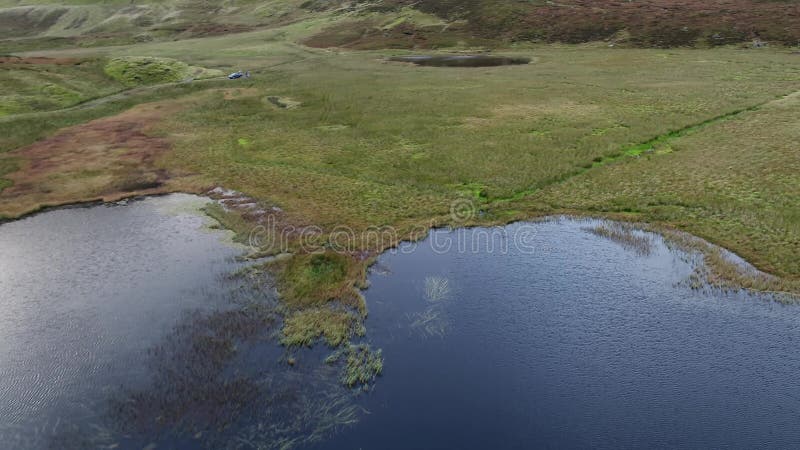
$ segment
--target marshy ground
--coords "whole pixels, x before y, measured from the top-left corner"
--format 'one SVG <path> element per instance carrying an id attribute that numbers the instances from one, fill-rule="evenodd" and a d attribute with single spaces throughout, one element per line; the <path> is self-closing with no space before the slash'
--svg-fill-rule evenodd
<path id="1" fill-rule="evenodd" d="M 86 108 L 49 111 L 44 121 L 28 114 L 7 114 L 0 123 L 4 134 L 0 170 L 3 175 L 0 214 L 12 218 L 46 205 L 173 191 L 205 192 L 215 185 L 242 192 L 267 211 L 279 207 L 281 227 L 320 230 L 313 243 L 321 250 L 329 247 L 330 231 L 343 226 L 356 235 L 375 227 L 391 227 L 396 233 L 388 242 L 359 242 L 347 257 L 336 256 L 343 278 L 315 280 L 313 261 L 299 257 L 287 266 L 285 296 L 291 307 L 331 309 L 331 329 L 348 330 L 328 342 L 337 342 L 353 331 L 340 325 L 345 313 L 328 307 L 329 300 L 360 308 L 350 298 L 372 256 L 399 240 L 423 236 L 429 226 L 495 223 L 559 213 L 604 215 L 691 232 L 731 250 L 785 281 L 780 290 L 795 291 L 800 271 L 797 255 L 800 251 L 797 130 L 792 119 L 800 108 L 800 75 L 795 54 L 783 49 L 650 50 L 568 46 L 540 46 L 502 53 L 507 57 L 531 59 L 531 64 L 475 68 L 420 67 L 384 61 L 395 52 L 337 52 L 306 48 L 291 42 L 308 32 L 296 24 L 271 30 L 174 42 L 42 52 L 22 56 L 88 61 L 118 76 L 120 60 L 140 65 L 143 58 L 109 59 L 129 55 L 147 55 L 157 62 L 181 60 L 162 67 L 164 80 L 146 78 L 155 88 Z M 247 67 L 254 76 L 250 79 L 173 83 L 189 66 L 215 70 Z M 454 220 L 450 215 L 452 202 L 466 200 L 476 214 Z M 227 222 L 246 236 L 254 224 L 232 217 Z M 6 77 L 20 77 L 17 64 L 2 68 Z M 319 312 L 303 316 L 320 324 Z M 61 74 L 63 65 L 48 64 Z"/>
<path id="2" fill-rule="evenodd" d="M 704 279 L 721 284 L 795 294 L 800 292 L 800 128 L 800 65 L 790 48 L 747 49 L 739 46 L 699 49 L 611 48 L 607 44 L 557 45 L 521 44 L 495 52 L 522 64 L 480 67 L 426 67 L 387 61 L 420 54 L 401 49 L 356 51 L 319 48 L 340 39 L 343 47 L 362 48 L 363 32 L 347 45 L 350 16 L 322 13 L 303 18 L 290 15 L 266 28 L 231 35 L 194 29 L 181 41 L 159 36 L 140 42 L 126 38 L 114 46 L 70 44 L 70 37 L 51 50 L 39 36 L 22 42 L 0 63 L 0 218 L 13 219 L 47 206 L 170 192 L 237 192 L 240 207 L 215 207 L 209 212 L 246 242 L 257 245 L 259 256 L 287 253 L 260 268 L 278 280 L 282 341 L 289 349 L 325 342 L 351 371 L 345 380 L 372 379 L 381 369 L 380 353 L 358 343 L 368 311 L 358 289 L 366 287 L 366 269 L 380 252 L 402 240 L 423 238 L 431 227 L 497 224 L 561 213 L 608 217 L 641 223 L 665 233 L 689 232 L 732 251 L 775 277 L 754 279 L 729 266 L 711 247 L 684 240 L 706 254 L 709 270 Z M 416 11 L 397 23 L 371 10 L 369 20 L 385 21 L 387 42 L 408 22 L 439 27 L 436 17 Z M 646 253 L 648 245 L 625 228 L 594 229 L 596 233 Z M 485 50 L 480 39 L 453 41 L 446 52 L 431 52 L 433 61 L 446 61 L 452 53 L 471 54 Z M 358 238 L 377 228 L 393 230 L 387 239 L 353 239 L 346 251 L 336 251 L 339 230 Z M 435 335 L 442 327 L 434 308 L 419 323 Z M 277 227 L 251 238 L 266 216 L 252 211 L 266 211 Z M 221 75 L 247 69 L 253 77 L 230 81 Z M 283 247 L 274 246 L 276 235 L 289 236 Z M 241 19 L 242 30 L 256 25 Z"/>

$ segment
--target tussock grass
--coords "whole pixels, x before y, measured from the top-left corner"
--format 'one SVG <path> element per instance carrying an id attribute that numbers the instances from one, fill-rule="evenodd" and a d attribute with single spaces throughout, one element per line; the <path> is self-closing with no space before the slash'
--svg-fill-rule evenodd
<path id="1" fill-rule="evenodd" d="M 351 312 L 331 305 L 312 309 L 305 309 L 290 314 L 285 320 L 283 331 L 282 343 L 287 346 L 312 346 L 319 338 L 323 338 L 330 347 L 337 347 L 345 342 L 354 335 L 363 335 L 364 331 L 359 322 L 359 317 Z"/>
<path id="2" fill-rule="evenodd" d="M 87 122 L 94 119 L 114 115 L 124 111 L 138 104 L 189 96 L 212 87 L 214 82 L 203 85 L 191 83 L 187 84 L 171 85 L 140 91 L 132 92 L 127 95 L 114 96 L 107 101 L 101 101 L 94 105 L 81 105 L 68 109 L 10 116 L 5 118 L 0 117 L 0 154 L 29 144 L 52 134 L 59 129 Z"/>
<path id="3" fill-rule="evenodd" d="M 286 259 L 277 260 L 270 264 L 270 268 L 278 272 L 279 289 L 288 306 L 294 308 L 323 305 L 334 300 L 338 300 L 351 307 L 365 313 L 365 307 L 363 301 L 354 289 L 357 283 L 363 276 L 364 269 L 358 265 L 347 255 L 330 251 L 325 253 L 303 254 L 298 254 Z"/>

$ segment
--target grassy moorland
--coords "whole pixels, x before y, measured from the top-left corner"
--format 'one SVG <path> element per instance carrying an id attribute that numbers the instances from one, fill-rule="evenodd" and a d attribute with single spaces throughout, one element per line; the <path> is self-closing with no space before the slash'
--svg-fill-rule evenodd
<path id="1" fill-rule="evenodd" d="M 738 253 L 764 271 L 783 277 L 785 282 L 763 288 L 798 290 L 800 278 L 800 191 L 799 129 L 795 120 L 800 110 L 800 98 L 796 93 L 694 133 L 654 146 L 638 157 L 626 159 L 548 187 L 525 201 L 534 210 L 563 209 L 605 214 L 622 214 L 631 219 L 665 224 L 705 238 Z"/>
<path id="2" fill-rule="evenodd" d="M 0 79 L 3 89 L 0 93 L 0 118 L 14 114 L 37 112 L 65 108 L 98 97 L 108 95 L 123 89 L 122 84 L 104 74 L 102 61 L 93 60 L 82 60 L 66 58 L 56 59 L 41 58 L 37 59 L 13 57 L 0 57 Z"/>
<path id="3" fill-rule="evenodd" d="M 798 267 L 797 151 L 796 94 L 800 87 L 800 57 L 786 49 L 623 49 L 594 44 L 572 46 L 519 44 L 501 53 L 533 59 L 529 65 L 488 68 L 434 68 L 387 62 L 384 57 L 401 51 L 347 51 L 302 46 L 357 19 L 385 29 L 385 36 L 410 23 L 444 27 L 430 13 L 402 9 L 403 15 L 373 9 L 344 14 L 310 9 L 279 26 L 236 34 L 21 53 L 25 57 L 74 58 L 93 61 L 93 72 L 112 93 L 125 87 L 127 95 L 77 108 L 30 114 L 9 114 L 0 121 L 0 216 L 16 217 L 46 205 L 175 191 L 204 192 L 216 186 L 241 192 L 265 208 L 278 207 L 276 232 L 292 229 L 287 248 L 263 247 L 263 254 L 289 249 L 296 256 L 271 263 L 285 304 L 284 344 L 309 345 L 322 338 L 334 347 L 363 332 L 361 321 L 367 312 L 358 291 L 371 257 L 399 240 L 422 236 L 430 226 L 504 222 L 560 212 L 614 216 L 694 233 L 743 255 L 761 269 L 782 277 L 779 284 L 748 284 L 717 263 L 714 276 L 756 288 L 797 291 Z M 177 83 L 180 77 L 169 72 L 163 80 L 125 76 L 116 65 L 121 57 L 140 62 L 142 57 L 174 58 L 167 66 L 180 71 L 190 67 L 229 71 L 246 68 L 255 75 L 249 79 Z M 246 211 L 214 212 L 227 225 L 246 236 L 257 223 Z M 450 206 L 467 201 L 479 214 L 455 221 Z M 336 231 L 345 229 L 356 238 L 346 252 L 336 252 Z M 378 226 L 394 230 L 386 240 L 357 239 Z M 4 77 L 17 79 L 22 69 L 10 68 Z M 450 42 L 460 48 L 481 36 Z M 309 244 L 299 230 L 315 230 Z M 51 101 L 54 109 L 76 103 Z M 56 95 L 41 91 L 35 94 L 48 99 Z"/>

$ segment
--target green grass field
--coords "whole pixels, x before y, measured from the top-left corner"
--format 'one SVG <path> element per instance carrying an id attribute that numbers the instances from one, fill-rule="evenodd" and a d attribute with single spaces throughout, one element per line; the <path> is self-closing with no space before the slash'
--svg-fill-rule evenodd
<path id="1" fill-rule="evenodd" d="M 23 64 L 21 59 L 6 58 L 0 66 L 0 82 L 3 87 L 0 93 L 0 117 L 22 113 L 38 112 L 64 108 L 98 97 L 104 96 L 122 90 L 124 86 L 104 74 L 102 62 L 97 60 L 77 60 L 62 64 Z"/>

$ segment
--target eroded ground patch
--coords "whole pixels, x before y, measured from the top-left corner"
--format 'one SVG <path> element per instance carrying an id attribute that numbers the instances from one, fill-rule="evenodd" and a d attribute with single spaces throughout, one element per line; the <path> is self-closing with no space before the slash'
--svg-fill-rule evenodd
<path id="1" fill-rule="evenodd" d="M 184 104 L 177 102 L 161 102 L 140 105 L 116 116 L 100 119 L 65 129 L 51 137 L 9 153 L 0 160 L 16 160 L 21 170 L 5 176 L 14 184 L 0 192 L 0 215 L 18 216 L 42 206 L 63 204 L 78 201 L 104 200 L 110 201 L 131 195 L 160 193 L 175 190 L 174 186 L 169 183 L 173 175 L 156 165 L 156 159 L 171 147 L 168 138 L 153 134 L 152 129 L 161 119 L 182 109 Z"/>

